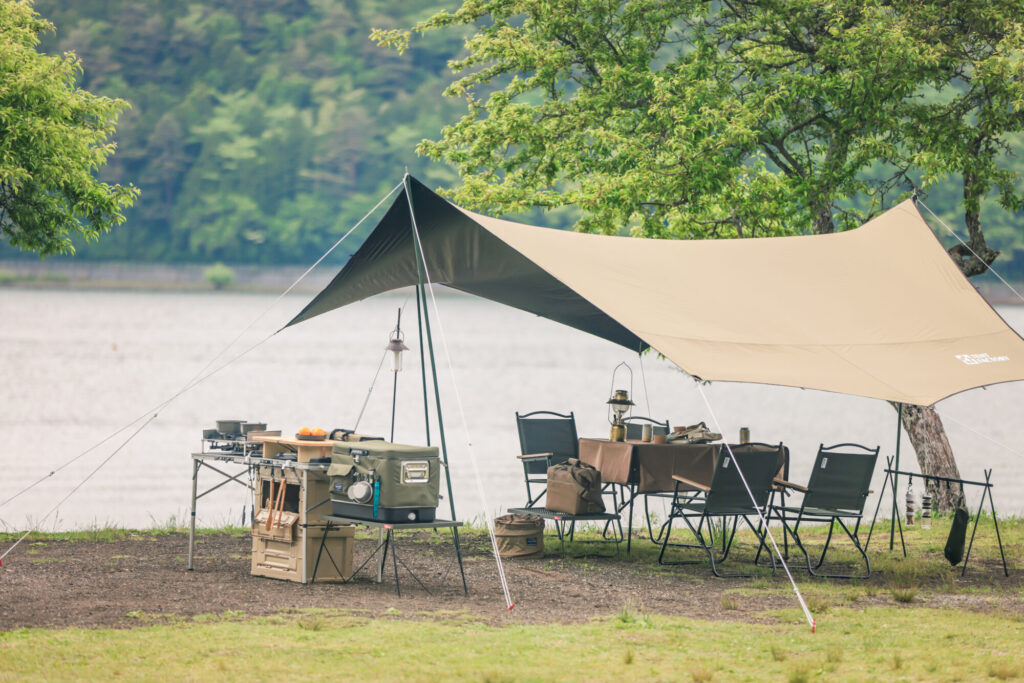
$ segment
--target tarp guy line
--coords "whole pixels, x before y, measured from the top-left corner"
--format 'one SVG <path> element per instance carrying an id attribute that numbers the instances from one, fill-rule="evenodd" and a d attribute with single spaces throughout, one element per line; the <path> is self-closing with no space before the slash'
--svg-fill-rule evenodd
<path id="1" fill-rule="evenodd" d="M 920 199 L 914 200 L 923 207 L 952 235 L 980 262 L 984 264 L 984 261 L 955 231 L 938 216 Z M 1024 303 L 1024 296 L 1011 286 L 996 270 L 991 264 L 986 267 L 1009 289 Z"/>
<path id="2" fill-rule="evenodd" d="M 989 436 L 954 418 L 944 413 L 939 413 L 941 420 L 948 420 L 984 439 L 1017 456 L 1024 456 L 1024 452 L 1015 449 L 1005 444 L 1000 442 Z"/>
<path id="3" fill-rule="evenodd" d="M 298 279 L 293 283 L 261 313 L 242 332 L 215 355 L 200 372 L 182 386 L 178 392 L 144 413 L 116 431 L 98 441 L 70 460 L 30 484 L 0 504 L 0 508 L 28 492 L 47 479 L 91 452 L 152 413 L 156 413 L 150 421 L 157 417 L 164 408 L 184 393 L 194 388 L 268 340 L 282 330 L 273 333 L 228 361 L 218 369 L 200 378 L 226 350 L 238 342 L 247 331 L 275 305 L 290 292 L 320 263 L 340 245 L 395 192 L 402 183 L 398 183 L 364 216 L 343 235 L 339 240 L 300 275 Z M 140 429 L 129 437 L 129 441 L 139 433 Z M 128 442 L 124 442 L 118 450 Z"/>
<path id="4" fill-rule="evenodd" d="M 383 365 L 389 353 L 389 349 L 385 348 L 377 369 L 374 375 L 352 431 L 358 432 L 358 427 L 367 406 Z M 403 313 L 408 301 L 409 295 L 400 308 Z"/>
<path id="5" fill-rule="evenodd" d="M 639 362 L 645 398 L 645 402 L 647 411 L 647 416 L 649 417 L 653 415 L 650 405 L 647 385 L 643 359 L 644 351 L 638 352 Z"/>
<path id="6" fill-rule="evenodd" d="M 476 485 L 483 504 L 484 515 L 496 563 L 500 581 L 508 610 L 514 607 L 497 544 L 494 528 L 494 523 L 489 510 L 488 500 L 485 493 L 473 445 L 468 421 L 466 418 L 450 355 L 443 324 L 439 312 L 433 287 L 424 254 L 410 194 L 407 185 L 406 192 L 414 235 L 419 249 L 419 254 L 432 303 L 452 383 L 461 420 L 466 431 L 467 445 Z M 439 404 L 436 409 L 442 410 Z"/>
<path id="7" fill-rule="evenodd" d="M 816 627 L 816 622 L 809 609 L 779 549 L 767 522 L 761 511 L 757 506 L 756 501 L 738 462 L 735 457 L 728 442 L 723 439 L 723 443 L 731 458 L 759 517 L 761 523 L 771 541 L 774 550 L 788 577 L 800 605 L 813 633 Z M 697 381 L 696 385 L 714 423 L 718 433 L 724 433 L 713 409 L 703 389 L 701 381 Z"/>
<path id="8" fill-rule="evenodd" d="M 153 417 L 157 417 L 160 411 L 181 396 L 241 358 L 266 342 L 279 332 L 274 332 L 235 356 L 219 367 L 202 376 L 195 379 L 164 401 L 125 425 L 55 469 L 7 499 L 0 504 L 0 508 L 14 500 L 43 481 L 72 464 L 76 461 L 134 425 L 151 413 L 155 413 Z M 138 434 L 140 430 L 132 435 L 129 440 Z"/>
<path id="9" fill-rule="evenodd" d="M 2 564 L 2 560 L 11 552 L 33 531 L 42 525 L 42 522 L 48 518 L 53 513 L 78 490 L 86 483 L 138 434 L 156 418 L 157 414 L 155 413 L 123 442 L 94 469 L 78 484 L 73 488 L 44 515 L 33 527 L 29 529 L 9 548 L 2 554 L 0 554 L 0 564 Z"/>

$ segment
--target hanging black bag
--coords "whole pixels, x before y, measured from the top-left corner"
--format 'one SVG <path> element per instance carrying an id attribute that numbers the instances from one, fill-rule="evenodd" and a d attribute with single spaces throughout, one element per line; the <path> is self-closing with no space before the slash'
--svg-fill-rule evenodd
<path id="1" fill-rule="evenodd" d="M 958 507 L 954 514 L 949 534 L 944 550 L 944 554 L 947 560 L 954 566 L 958 565 L 963 559 L 966 534 L 969 518 L 968 511 L 963 507 Z"/>

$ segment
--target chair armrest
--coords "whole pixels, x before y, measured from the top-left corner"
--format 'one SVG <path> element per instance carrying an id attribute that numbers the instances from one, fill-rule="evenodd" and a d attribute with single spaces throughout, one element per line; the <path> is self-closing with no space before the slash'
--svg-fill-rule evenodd
<path id="1" fill-rule="evenodd" d="M 809 489 L 806 487 L 784 480 L 780 478 L 774 478 L 773 483 L 784 487 L 789 488 L 806 493 Z"/>
<path id="2" fill-rule="evenodd" d="M 516 457 L 521 460 L 541 460 L 549 458 L 555 454 L 551 453 L 539 453 L 537 454 L 525 454 L 517 456 Z"/>
<path id="3" fill-rule="evenodd" d="M 684 484 L 690 487 L 695 488 L 701 491 L 706 492 L 710 492 L 710 487 L 705 485 L 686 478 L 679 475 L 672 475 L 672 479 L 676 481 Z"/>

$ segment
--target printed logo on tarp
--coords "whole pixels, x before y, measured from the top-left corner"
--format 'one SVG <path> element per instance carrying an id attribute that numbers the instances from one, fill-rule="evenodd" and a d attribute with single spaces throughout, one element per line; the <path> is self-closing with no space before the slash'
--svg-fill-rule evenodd
<path id="1" fill-rule="evenodd" d="M 1004 362 L 1010 360 L 1008 356 L 991 356 L 987 353 L 982 353 L 978 354 L 959 354 L 954 357 L 967 365 L 975 365 L 998 362 Z"/>

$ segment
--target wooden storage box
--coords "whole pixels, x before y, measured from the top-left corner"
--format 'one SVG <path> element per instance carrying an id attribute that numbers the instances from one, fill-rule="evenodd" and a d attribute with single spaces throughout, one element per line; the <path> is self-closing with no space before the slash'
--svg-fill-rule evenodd
<path id="1" fill-rule="evenodd" d="M 308 583 L 312 581 L 324 528 L 323 524 L 304 528 L 295 528 L 294 540 L 264 536 L 254 529 L 251 571 L 251 575 Z M 333 526 L 327 536 L 316 576 L 316 581 L 333 581 L 346 580 L 351 577 L 353 566 L 354 526 Z M 305 550 L 305 563 L 303 563 L 303 546 Z"/>

